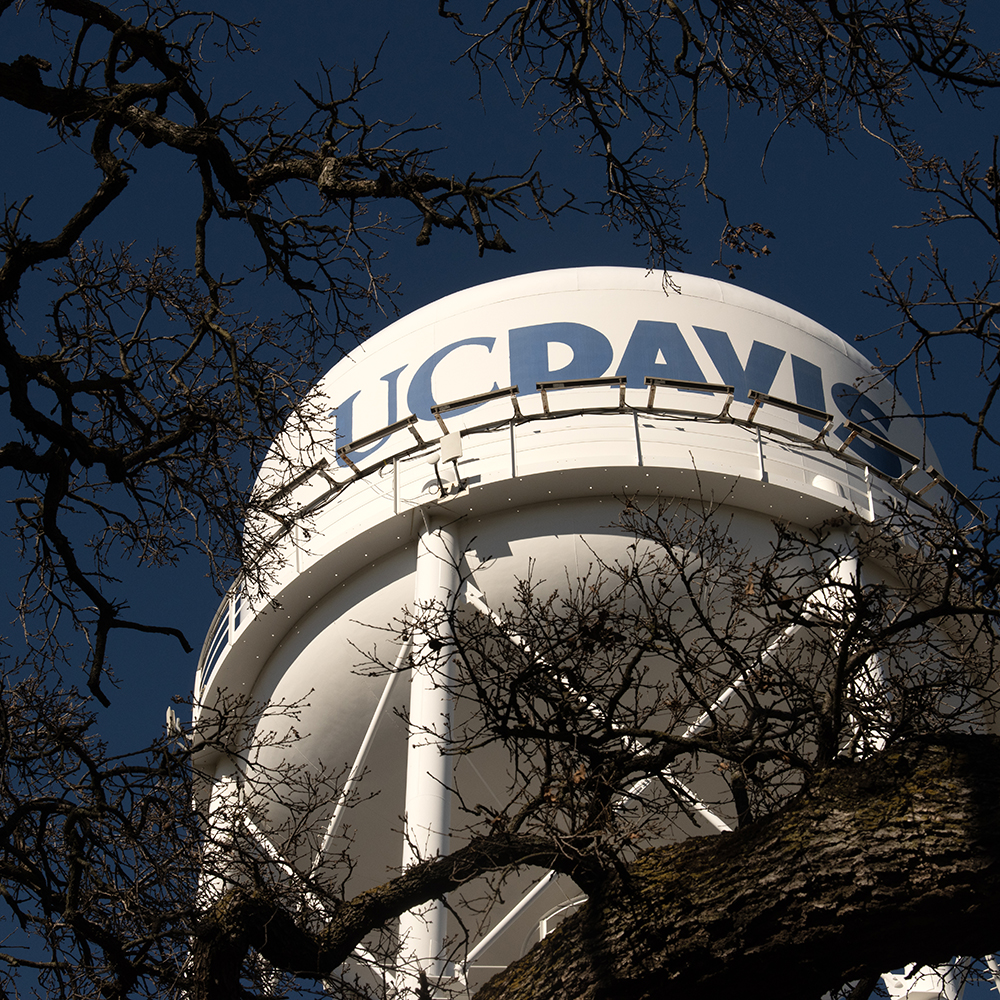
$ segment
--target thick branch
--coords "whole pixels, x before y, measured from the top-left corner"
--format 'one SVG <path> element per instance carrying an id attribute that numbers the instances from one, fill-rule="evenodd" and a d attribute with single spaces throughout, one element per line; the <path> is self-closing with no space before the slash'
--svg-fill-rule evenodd
<path id="1" fill-rule="evenodd" d="M 992 952 L 1000 939 L 1000 738 L 962 735 L 941 746 L 917 745 L 869 763 L 832 767 L 785 811 L 736 833 L 715 838 L 700 838 L 650 852 L 628 869 L 627 878 L 595 898 L 520 961 L 489 981 L 475 1000 L 554 1000 L 745 995 L 748 984 L 765 984 L 770 1000 L 816 996 L 876 969 Z"/>
<path id="2" fill-rule="evenodd" d="M 598 883 L 601 862 L 570 843 L 557 844 L 549 838 L 499 835 L 477 838 L 448 857 L 426 861 L 386 884 L 372 889 L 345 903 L 330 903 L 331 916 L 319 933 L 283 908 L 272 893 L 247 891 L 237 886 L 223 895 L 202 920 L 193 950 L 195 998 L 238 996 L 238 973 L 249 946 L 276 966 L 301 976 L 319 978 L 330 973 L 348 957 L 367 935 L 385 926 L 410 909 L 430 899 L 439 898 L 478 877 L 517 865 L 553 868 L 590 887 Z"/>

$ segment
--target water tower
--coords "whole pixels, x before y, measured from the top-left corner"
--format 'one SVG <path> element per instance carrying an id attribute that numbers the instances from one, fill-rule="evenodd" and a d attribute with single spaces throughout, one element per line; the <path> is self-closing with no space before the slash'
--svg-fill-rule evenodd
<path id="1" fill-rule="evenodd" d="M 203 648 L 196 684 L 198 712 L 213 705 L 223 691 L 245 693 L 260 702 L 305 701 L 296 751 L 304 766 L 346 764 L 346 788 L 379 791 L 349 810 L 332 804 L 311 857 L 279 858 L 288 868 L 318 866 L 348 825 L 355 834 L 357 862 L 348 890 L 376 885 L 416 857 L 449 852 L 453 759 L 439 751 L 452 715 L 446 689 L 418 668 L 374 676 L 356 670 L 362 649 L 405 667 L 422 640 L 373 630 L 397 620 L 403 606 L 466 605 L 488 616 L 510 602 L 528 567 L 555 580 L 581 572 L 596 557 L 612 561 L 632 540 L 613 526 L 622 493 L 722 502 L 735 528 L 749 539 L 766 539 L 775 518 L 806 528 L 845 511 L 858 523 L 873 520 L 892 503 L 924 504 L 965 499 L 938 471 L 911 410 L 871 380 L 871 366 L 840 338 L 792 309 L 718 280 L 600 267 L 557 270 L 504 279 L 451 295 L 395 322 L 354 350 L 322 379 L 309 401 L 316 415 L 310 429 L 281 444 L 297 458 L 293 479 L 275 453 L 260 476 L 259 491 L 273 497 L 277 513 L 270 550 L 278 568 L 267 595 L 255 601 L 235 587 L 221 606 Z M 516 880 L 468 941 L 459 962 L 444 961 L 455 930 L 443 905 L 432 904 L 402 920 L 400 963 L 414 959 L 432 973 L 476 985 L 517 957 L 578 901 L 578 890 L 556 877 Z M 242 780 L 237 764 L 223 756 L 203 763 L 214 773 L 217 800 Z M 498 795 L 488 764 L 464 774 L 465 790 L 485 802 Z M 733 816 L 692 796 L 702 829 L 728 830 Z M 265 855 L 280 855 L 266 828 L 255 830 Z M 930 996 L 946 988 L 942 980 L 925 979 Z"/>

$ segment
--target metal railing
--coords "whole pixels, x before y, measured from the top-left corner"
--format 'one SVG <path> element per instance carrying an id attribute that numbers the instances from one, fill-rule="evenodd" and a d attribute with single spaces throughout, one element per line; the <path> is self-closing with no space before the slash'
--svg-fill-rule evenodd
<path id="1" fill-rule="evenodd" d="M 747 392 L 754 404 L 746 417 L 731 414 L 735 387 L 723 384 L 645 377 L 648 397 L 645 406 L 628 405 L 625 397 L 627 387 L 625 376 L 535 383 L 543 401 L 541 413 L 524 413 L 519 405 L 517 385 L 437 404 L 430 409 L 443 435 L 450 433 L 443 415 L 507 397 L 512 407 L 511 415 L 460 430 L 462 436 L 492 432 L 503 426 L 589 414 L 645 413 L 677 420 L 739 425 L 770 433 L 837 458 L 868 475 L 873 474 L 902 496 L 927 510 L 934 509 L 924 495 L 938 486 L 958 505 L 969 511 L 975 521 L 985 522 L 984 512 L 942 473 L 870 429 L 847 419 L 837 430 L 844 436 L 835 446 L 826 441 L 835 419 L 832 414 L 754 390 Z M 416 426 L 419 418 L 412 414 L 336 449 L 351 474 L 339 481 L 324 458 L 276 491 L 268 500 L 272 503 L 319 475 L 330 485 L 324 493 L 282 520 L 282 527 L 269 537 L 251 558 L 255 560 L 276 546 L 297 524 L 334 500 L 349 487 L 396 463 L 436 444 L 438 439 L 424 440 Z M 196 702 L 241 626 L 232 622 L 234 602 L 238 602 L 244 616 L 249 617 L 250 610 L 242 598 L 239 576 L 213 619 L 200 655 L 195 686 Z M 617 405 L 555 409 L 548 394 L 554 391 L 605 387 L 617 390 Z M 721 410 L 710 413 L 655 403 L 658 388 L 725 396 Z M 858 436 L 910 464 L 907 471 L 895 477 L 869 465 L 866 461 L 846 451 Z M 803 434 L 790 428 L 760 423 L 758 415 L 764 407 L 776 408 L 823 423 L 817 434 Z M 390 438 L 405 429 L 415 441 L 362 467 L 350 458 L 351 454 L 379 440 Z M 911 477 L 922 470 L 930 480 L 915 491 L 905 485 Z"/>

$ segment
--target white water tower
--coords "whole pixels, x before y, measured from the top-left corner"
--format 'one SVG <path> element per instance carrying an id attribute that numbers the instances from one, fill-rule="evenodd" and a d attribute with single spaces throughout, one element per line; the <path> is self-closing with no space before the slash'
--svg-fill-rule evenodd
<path id="1" fill-rule="evenodd" d="M 312 433 L 296 437 L 299 473 L 291 483 L 277 460 L 267 463 L 259 488 L 281 499 L 273 546 L 282 563 L 268 595 L 255 603 L 235 588 L 219 609 L 203 650 L 195 689 L 200 712 L 227 690 L 267 702 L 306 700 L 296 752 L 304 767 L 346 765 L 349 787 L 379 793 L 348 810 L 334 805 L 318 825 L 312 857 L 284 857 L 265 826 L 256 830 L 264 853 L 292 867 L 320 865 L 345 831 L 353 831 L 356 862 L 348 892 L 378 884 L 415 857 L 449 852 L 454 759 L 439 752 L 450 717 L 449 694 L 420 668 L 373 677 L 357 670 L 361 649 L 405 667 L 412 649 L 384 630 L 406 605 L 466 604 L 488 614 L 514 601 L 514 586 L 529 570 L 554 581 L 582 574 L 595 555 L 612 563 L 632 540 L 613 527 L 622 493 L 723 502 L 735 532 L 764 544 L 774 518 L 807 528 L 844 511 L 870 522 L 892 502 L 923 504 L 964 499 L 936 470 L 917 419 L 882 387 L 870 388 L 871 365 L 840 338 L 793 310 L 727 283 L 688 275 L 664 276 L 639 269 L 601 267 L 557 270 L 501 280 L 451 295 L 393 323 L 352 352 L 323 378 L 310 401 L 318 414 Z M 447 952 L 458 931 L 443 905 L 432 904 L 401 922 L 404 953 L 438 976 L 464 977 L 471 989 L 512 961 L 577 902 L 578 889 L 538 872 L 511 882 L 485 922 L 465 921 L 472 934 L 458 955 Z M 461 762 L 464 794 L 486 803 L 503 798 L 493 766 Z M 205 763 L 216 775 L 217 792 L 242 781 L 237 764 L 223 756 Z M 728 829 L 731 812 L 696 802 L 702 829 Z"/>

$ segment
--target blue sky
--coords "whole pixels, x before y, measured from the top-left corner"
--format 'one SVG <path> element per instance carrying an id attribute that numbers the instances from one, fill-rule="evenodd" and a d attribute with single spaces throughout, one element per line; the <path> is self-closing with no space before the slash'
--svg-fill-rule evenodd
<path id="1" fill-rule="evenodd" d="M 297 2 L 270 4 L 258 2 L 222 4 L 235 18 L 260 17 L 257 57 L 215 64 L 217 93 L 234 96 L 250 92 L 247 103 L 302 102 L 293 81 L 311 86 L 319 60 L 344 67 L 370 65 L 381 45 L 376 84 L 365 100 L 372 116 L 441 125 L 426 141 L 442 151 L 431 160 L 441 172 L 521 170 L 536 156 L 553 184 L 573 189 L 585 205 L 601 188 L 601 163 L 572 151 L 572 135 L 537 132 L 532 114 L 507 101 L 499 81 L 488 78 L 483 101 L 472 99 L 476 84 L 469 66 L 449 61 L 462 49 L 452 23 L 434 16 L 434 5 L 395 0 L 365 3 Z M 770 257 L 742 261 L 739 284 L 796 308 L 851 341 L 891 326 L 894 316 L 867 294 L 874 288 L 872 251 L 888 264 L 915 257 L 924 247 L 922 232 L 897 227 L 915 223 L 928 204 L 902 190 L 903 165 L 884 142 L 855 130 L 846 148 L 830 147 L 804 127 L 779 129 L 760 165 L 774 126 L 774 115 L 749 109 L 731 116 L 724 143 L 712 151 L 716 186 L 727 193 L 734 218 L 762 223 L 775 232 Z M 550 226 L 513 221 L 502 228 L 517 253 L 477 256 L 471 239 L 438 231 L 427 248 L 414 246 L 415 226 L 386 243 L 386 266 L 402 289 L 394 305 L 405 313 L 461 288 L 498 278 L 547 268 L 601 264 L 641 266 L 647 261 L 627 232 L 610 232 L 601 216 L 569 211 Z M 95 177 L 85 155 L 52 147 L 55 136 L 36 118 L 4 104 L 0 110 L 8 150 L 0 169 L 3 193 L 9 202 L 33 192 L 33 222 L 41 234 Z M 133 746 L 159 730 L 170 696 L 189 693 L 198 653 L 187 656 L 166 639 L 115 639 L 115 666 L 121 683 L 105 722 L 116 743 Z M 198 189 L 181 157 L 149 153 L 129 191 L 101 225 L 101 239 L 176 245 L 182 265 L 191 266 L 191 229 Z M 197 651 L 218 602 L 196 558 L 168 570 L 121 569 L 136 617 L 167 611 L 182 623 Z M 997 99 L 989 99 L 982 110 L 917 94 L 910 115 L 925 149 L 963 160 L 990 149 L 997 120 Z M 709 267 L 716 254 L 721 218 L 691 187 L 683 231 L 691 251 L 684 268 L 724 279 L 725 271 Z M 994 251 L 970 227 L 940 233 L 954 273 L 972 281 Z M 974 352 L 955 351 L 934 387 L 933 406 L 964 400 L 975 386 Z M 968 433 L 954 428 L 930 428 L 950 478 L 970 492 L 978 484 L 966 458 Z M 234 277 L 258 262 L 245 236 L 221 231 L 213 266 Z M 0 60 L 8 62 L 38 45 L 37 27 L 22 14 L 23 36 L 0 35 Z M 281 295 L 246 276 L 243 300 L 262 315 L 281 313 Z M 997 36 L 1000 24 L 988 0 L 976 0 L 969 8 Z M 696 151 L 678 140 L 664 168 L 678 170 Z M 393 320 L 396 314 L 372 309 L 369 319 L 375 331 Z M 24 295 L 44 292 L 44 275 L 35 276 Z M 5 581 L 13 584 L 17 567 L 8 560 Z M 722 108 L 714 119 L 722 134 Z M 14 624 L 4 630 L 17 642 Z M 889 355 L 902 344 L 883 345 Z"/>

